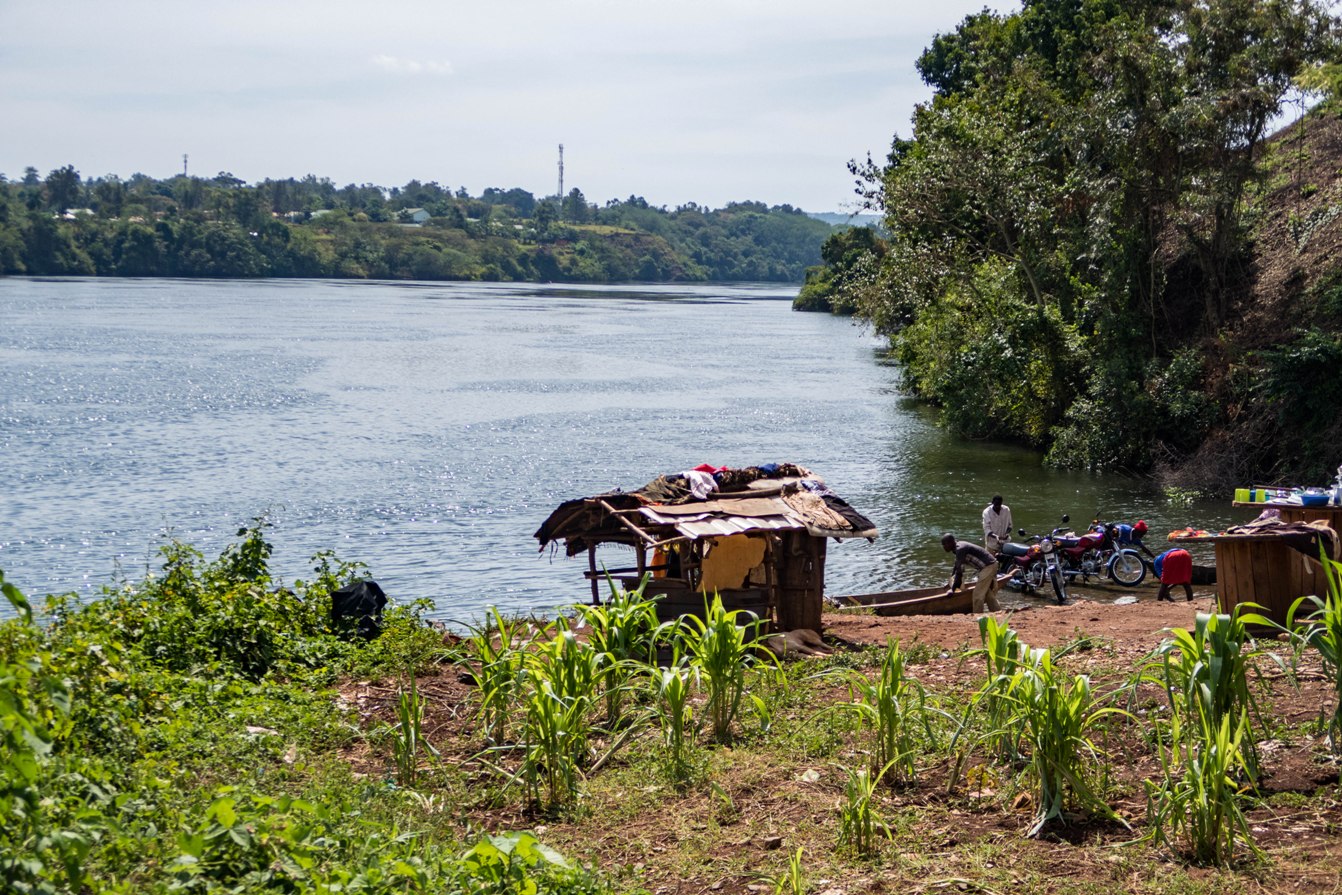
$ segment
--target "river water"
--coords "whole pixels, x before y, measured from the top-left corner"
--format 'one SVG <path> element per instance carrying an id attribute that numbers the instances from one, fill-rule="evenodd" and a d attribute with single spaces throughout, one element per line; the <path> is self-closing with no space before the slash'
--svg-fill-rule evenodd
<path id="1" fill-rule="evenodd" d="M 0 278 L 0 570 L 30 596 L 69 592 L 94 599 L 103 588 L 159 568 L 158 547 L 175 537 L 214 557 L 242 524 L 265 512 L 274 524 L 272 572 L 287 581 L 310 574 L 309 556 L 324 548 L 365 564 L 394 599 L 430 598 L 440 620 L 470 621 L 486 606 L 544 611 L 588 596 L 584 559 L 539 554 L 532 533 L 560 501 L 616 488 L 634 489 L 657 475 L 708 463 L 737 467 L 784 460 L 808 466 L 877 523 L 881 539 L 831 544 L 827 581 L 830 594 L 944 582 L 949 564 L 936 539 L 943 530 L 978 539 L 980 511 L 994 492 L 1004 494 L 1018 524 L 1034 530 L 1053 526 L 1058 515 L 1149 521 L 1154 535 L 1189 524 L 1213 528 L 1233 521 L 1228 501 L 1177 507 L 1141 480 L 1047 470 L 1036 453 L 1009 446 L 958 441 L 936 426 L 936 413 L 901 396 L 899 369 L 881 362 L 879 338 L 848 320 L 790 311 L 794 289 L 769 286 L 568 286 L 298 281 L 71 280 Z"/>

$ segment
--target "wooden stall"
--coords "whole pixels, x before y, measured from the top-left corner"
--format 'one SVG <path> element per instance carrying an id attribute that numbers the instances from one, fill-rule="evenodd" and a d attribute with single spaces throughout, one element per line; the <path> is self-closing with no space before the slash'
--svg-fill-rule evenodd
<path id="1" fill-rule="evenodd" d="M 1192 541 L 1210 541 L 1214 544 L 1218 601 L 1221 611 L 1230 612 L 1238 605 L 1254 603 L 1262 607 L 1261 613 L 1284 625 L 1291 606 L 1302 596 L 1326 594 L 1327 585 L 1321 563 L 1288 545 L 1277 534 L 1221 534 L 1179 539 L 1176 543 Z"/>
<path id="2" fill-rule="evenodd" d="M 1324 568 L 1317 558 L 1290 546 L 1281 533 L 1266 529 L 1251 533 L 1224 533 L 1180 538 L 1175 542 L 1208 541 L 1214 544 L 1218 600 L 1221 611 L 1229 612 L 1238 605 L 1254 603 L 1262 607 L 1262 613 L 1280 623 L 1285 623 L 1291 606 L 1302 596 L 1326 595 L 1328 585 Z M 1326 522 L 1335 532 L 1342 521 L 1342 507 L 1303 507 L 1297 504 L 1270 502 L 1236 502 L 1235 507 L 1276 510 L 1282 523 L 1301 523 Z"/>
<path id="3" fill-rule="evenodd" d="M 769 620 L 776 630 L 821 629 L 827 538 L 876 538 L 875 526 L 808 470 L 788 463 L 768 467 L 725 470 L 714 479 L 715 489 L 696 497 L 680 475 L 662 476 L 637 491 L 619 491 L 568 501 L 556 509 L 535 534 L 542 548 L 561 542 L 570 557 L 586 552 L 592 601 L 597 604 L 608 590 L 607 578 L 626 589 L 637 587 L 646 574 L 650 578 L 644 593 L 659 597 L 658 612 L 664 618 L 703 613 L 706 598 L 716 593 L 728 610 L 747 610 Z M 632 551 L 632 559 L 614 567 L 597 561 L 597 547 L 614 547 Z"/>

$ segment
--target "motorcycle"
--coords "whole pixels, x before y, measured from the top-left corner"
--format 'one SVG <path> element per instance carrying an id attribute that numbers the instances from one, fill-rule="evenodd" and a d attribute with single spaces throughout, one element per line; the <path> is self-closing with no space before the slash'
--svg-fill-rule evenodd
<path id="1" fill-rule="evenodd" d="M 1028 536 L 1032 543 L 1028 549 L 1037 560 L 1042 578 L 1037 586 L 1042 588 L 1042 580 L 1047 579 L 1053 590 L 1056 602 L 1060 605 L 1067 605 L 1070 601 L 1067 595 L 1065 578 L 1059 558 L 1057 542 L 1064 529 L 1054 529 L 1050 535 Z M 1021 528 L 1018 533 L 1023 537 L 1027 537 L 1025 530 Z"/>
<path id="2" fill-rule="evenodd" d="M 1033 594 L 1042 587 L 1046 577 L 1046 569 L 1036 539 L 1034 543 L 1026 544 L 1006 541 L 995 555 L 999 565 L 999 570 L 1012 576 L 1006 581 L 1006 587 L 1028 594 Z M 1026 534 L 1024 528 L 1018 531 L 1023 538 Z"/>
<path id="3" fill-rule="evenodd" d="M 1142 584 L 1147 574 L 1147 563 L 1138 550 L 1124 545 L 1119 540 L 1118 523 L 1106 523 L 1097 519 L 1095 524 L 1106 532 L 1108 553 L 1102 553 L 1100 558 L 1110 579 L 1124 586 L 1132 587 Z M 1145 531 L 1145 525 L 1138 531 Z"/>
<path id="4" fill-rule="evenodd" d="M 1089 530 L 1079 535 L 1069 531 L 1063 532 L 1058 539 L 1058 554 L 1063 573 L 1069 580 L 1079 578 L 1087 585 L 1091 577 L 1107 577 L 1124 586 L 1135 586 L 1145 579 L 1146 566 L 1137 550 L 1118 546 L 1115 538 L 1116 527 L 1097 520 Z M 1062 520 L 1065 525 L 1069 520 L 1069 516 L 1064 513 Z"/>

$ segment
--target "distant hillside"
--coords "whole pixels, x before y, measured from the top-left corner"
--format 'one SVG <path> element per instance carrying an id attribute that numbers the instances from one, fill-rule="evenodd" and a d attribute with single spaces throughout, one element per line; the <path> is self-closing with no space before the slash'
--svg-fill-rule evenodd
<path id="1" fill-rule="evenodd" d="M 717 210 L 690 204 L 671 210 L 655 207 L 636 196 L 596 205 L 575 188 L 560 201 L 516 189 L 486 189 L 479 197 L 416 180 L 390 189 L 371 184 L 342 186 L 312 176 L 247 184 L 224 171 L 212 178 L 177 176 L 160 181 L 141 175 L 84 179 L 69 165 L 42 178 L 30 167 L 17 182 L 0 177 L 0 274 L 235 278 L 298 277 L 569 282 L 802 282 L 806 268 L 820 261 L 820 246 L 834 228 L 791 207 L 737 201 Z"/>
<path id="2" fill-rule="evenodd" d="M 834 226 L 865 226 L 879 228 L 883 225 L 881 215 L 873 214 L 849 214 L 832 212 L 828 213 L 819 213 L 809 212 L 807 216 Z"/>

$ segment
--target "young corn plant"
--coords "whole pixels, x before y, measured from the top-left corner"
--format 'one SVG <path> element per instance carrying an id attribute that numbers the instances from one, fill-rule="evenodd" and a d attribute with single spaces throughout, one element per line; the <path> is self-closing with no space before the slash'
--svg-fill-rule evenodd
<path id="1" fill-rule="evenodd" d="M 1176 628 L 1153 654 L 1173 712 L 1181 715 L 1184 732 L 1203 729 L 1199 719 L 1205 715 L 1207 731 L 1219 731 L 1224 719 L 1228 719 L 1232 730 L 1238 728 L 1242 716 L 1247 726 L 1242 744 L 1245 770 L 1252 782 L 1258 779 L 1259 766 L 1251 717 L 1259 714 L 1248 674 L 1258 653 L 1253 652 L 1246 624 L 1259 621 L 1259 616 L 1198 613 L 1192 631 Z"/>
<path id="2" fill-rule="evenodd" d="M 1248 729 L 1247 715 L 1241 714 L 1235 723 L 1228 714 L 1215 721 L 1200 707 L 1195 718 L 1187 719 L 1175 712 L 1168 721 L 1168 746 L 1163 736 L 1157 738 L 1162 774 L 1161 781 L 1147 781 L 1149 836 L 1157 844 L 1180 850 L 1181 845 L 1195 862 L 1226 867 L 1233 861 L 1237 843 L 1243 842 L 1255 856 L 1259 853 L 1241 803 L 1247 786 L 1237 782 L 1245 776 L 1243 741 Z"/>
<path id="3" fill-rule="evenodd" d="M 524 661 L 530 688 L 525 697 L 523 732 L 523 761 L 520 773 L 532 806 L 552 812 L 571 803 L 578 795 L 584 769 L 590 761 L 590 744 L 593 732 L 592 717 L 603 673 L 603 656 L 589 645 L 579 642 L 571 630 L 561 630 L 555 637 L 529 651 Z"/>
<path id="4" fill-rule="evenodd" d="M 662 735 L 662 767 L 673 785 L 680 787 L 688 784 L 693 777 L 696 766 L 694 759 L 695 735 L 693 707 L 691 699 L 697 680 L 697 669 L 677 656 L 670 665 L 659 668 L 653 678 L 655 698 L 654 705 Z"/>
<path id="5" fill-rule="evenodd" d="M 850 849 L 858 858 L 865 859 L 875 856 L 879 848 L 879 836 L 890 837 L 890 828 L 874 808 L 873 800 L 881 775 L 872 775 L 866 768 L 854 769 L 848 768 L 844 801 L 840 803 L 840 827 L 838 845 L 840 849 Z"/>
<path id="6" fill-rule="evenodd" d="M 398 703 L 398 723 L 393 729 L 393 749 L 398 785 L 409 788 L 415 787 L 418 781 L 420 754 L 422 750 L 436 759 L 438 751 L 423 738 L 422 731 L 425 701 L 419 694 L 415 677 L 410 675 L 408 689 L 404 686 L 400 689 Z"/>
<path id="7" fill-rule="evenodd" d="M 935 732 L 929 720 L 925 691 L 918 682 L 905 676 L 905 657 L 897 640 L 891 639 L 887 644 L 878 678 L 874 681 L 857 671 L 850 678 L 850 691 L 858 700 L 844 707 L 857 711 L 875 732 L 875 743 L 871 753 L 870 777 L 879 777 L 886 768 L 895 782 L 910 783 L 917 777 L 917 758 L 922 741 L 935 742 Z"/>
<path id="8" fill-rule="evenodd" d="M 774 895 L 806 895 L 807 885 L 802 862 L 803 848 L 799 846 L 790 857 L 787 870 L 772 880 L 774 887 Z"/>
<path id="9" fill-rule="evenodd" d="M 655 599 L 643 595 L 649 579 L 646 575 L 635 590 L 627 591 L 610 581 L 610 596 L 604 605 L 577 604 L 573 608 L 578 618 L 577 629 L 587 628 L 589 643 L 607 657 L 607 672 L 603 679 L 603 692 L 606 708 L 608 726 L 614 729 L 622 723 L 626 698 L 636 678 L 655 667 L 658 643 L 667 627 L 658 621 Z"/>
<path id="10" fill-rule="evenodd" d="M 522 620 L 505 618 L 496 608 L 492 608 L 488 624 L 474 629 L 468 639 L 464 662 L 473 662 L 478 696 L 477 718 L 480 722 L 487 742 L 500 744 L 505 741 L 511 714 L 520 697 L 524 679 L 524 658 L 533 636 L 528 623 Z"/>
<path id="11" fill-rule="evenodd" d="M 687 654 L 698 669 L 708 691 L 707 709 L 713 740 L 719 743 L 730 742 L 733 722 L 737 716 L 745 689 L 746 665 L 759 642 L 759 622 L 752 614 L 739 611 L 726 611 L 716 593 L 707 607 L 704 620 L 692 615 L 681 619 L 680 635 Z M 738 623 L 738 616 L 750 615 L 750 621 L 743 625 Z"/>
<path id="12" fill-rule="evenodd" d="M 1007 695 L 1026 648 L 1014 629 L 990 616 L 979 618 L 979 627 L 982 646 L 978 652 L 984 656 L 986 667 L 986 681 L 969 707 L 982 713 L 987 748 L 995 759 L 1005 762 L 1017 761 L 1020 756 L 1020 741 L 1022 733 L 1015 704 Z"/>
<path id="13" fill-rule="evenodd" d="M 523 758 L 519 773 L 532 808 L 552 813 L 570 804 L 577 798 L 583 777 L 583 767 L 589 759 L 590 724 L 588 716 L 594 702 L 589 698 L 564 696 L 557 692 L 552 681 L 542 678 L 527 696 L 525 704 Z"/>
<path id="14" fill-rule="evenodd" d="M 1015 709 L 1015 715 L 1006 721 L 1009 726 L 1020 731 L 1022 740 L 1029 750 L 1029 766 L 1037 786 L 1037 813 L 1028 835 L 1037 836 L 1050 821 L 1065 821 L 1064 809 L 1070 801 L 1092 808 L 1112 819 L 1127 825 L 1107 804 L 1088 778 L 1087 767 L 1100 757 L 1098 748 L 1088 736 L 1090 730 L 1108 714 L 1127 714 L 1115 707 L 1098 707 L 1088 677 L 1084 675 L 1069 677 L 1055 666 L 1047 649 L 1028 649 L 1003 695 Z"/>
<path id="15" fill-rule="evenodd" d="M 1327 592 L 1323 600 L 1316 596 L 1303 597 L 1292 606 L 1288 614 L 1286 629 L 1290 632 L 1298 654 L 1306 648 L 1312 648 L 1318 655 L 1333 691 L 1334 702 L 1331 717 L 1327 724 L 1327 735 L 1330 748 L 1334 756 L 1342 755 L 1342 564 L 1321 555 L 1328 585 Z M 1309 614 L 1301 614 L 1304 609 Z"/>

